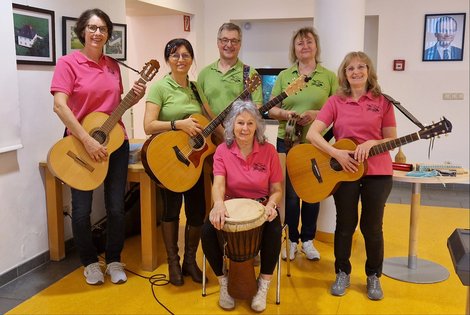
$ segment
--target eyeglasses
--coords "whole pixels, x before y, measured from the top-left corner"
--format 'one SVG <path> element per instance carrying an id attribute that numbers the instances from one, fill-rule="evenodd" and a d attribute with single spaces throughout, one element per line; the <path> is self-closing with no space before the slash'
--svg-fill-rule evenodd
<path id="1" fill-rule="evenodd" d="M 236 39 L 220 38 L 218 38 L 218 39 L 222 45 L 226 45 L 230 42 L 233 46 L 239 45 L 241 41 L 242 40 Z"/>
<path id="2" fill-rule="evenodd" d="M 360 64 L 356 67 L 352 66 L 350 66 L 346 68 L 345 67 L 346 72 L 351 73 L 355 71 L 355 70 L 362 71 L 367 70 L 367 68 L 368 68 L 366 64 Z"/>
<path id="3" fill-rule="evenodd" d="M 170 59 L 175 60 L 173 61 L 178 61 L 181 57 L 184 60 L 189 60 L 193 57 L 190 54 L 186 53 L 178 54 L 180 53 L 174 53 L 170 55 Z"/>
<path id="4" fill-rule="evenodd" d="M 89 32 L 94 33 L 98 30 L 103 34 L 107 34 L 108 32 L 108 28 L 109 27 L 105 26 L 89 25 L 91 24 L 87 25 L 87 28 Z"/>

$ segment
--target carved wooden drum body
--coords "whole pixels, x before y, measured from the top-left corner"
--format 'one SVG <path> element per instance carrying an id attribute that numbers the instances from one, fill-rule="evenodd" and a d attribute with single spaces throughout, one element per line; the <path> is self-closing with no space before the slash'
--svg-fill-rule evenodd
<path id="1" fill-rule="evenodd" d="M 225 251 L 227 256 L 230 260 L 228 292 L 232 297 L 240 299 L 250 299 L 257 293 L 257 286 L 253 263 L 254 257 L 259 253 L 263 229 L 267 217 L 265 213 L 265 209 L 263 205 L 255 200 L 243 198 L 234 199 L 226 200 L 225 203 L 229 216 L 226 220 L 222 232 L 226 244 Z"/>

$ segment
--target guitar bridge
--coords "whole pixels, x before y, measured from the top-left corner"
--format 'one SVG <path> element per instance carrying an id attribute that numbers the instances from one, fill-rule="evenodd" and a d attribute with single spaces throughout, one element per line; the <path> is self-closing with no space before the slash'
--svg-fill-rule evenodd
<path id="1" fill-rule="evenodd" d="M 89 171 L 92 172 L 94 171 L 94 168 L 92 166 L 82 159 L 77 155 L 73 152 L 68 150 L 67 155 L 70 157 L 77 163 Z"/>
<path id="2" fill-rule="evenodd" d="M 312 169 L 312 171 L 314 175 L 319 183 L 322 183 L 323 181 L 320 171 L 318 167 L 316 159 L 311 159 Z"/>
<path id="3" fill-rule="evenodd" d="M 183 154 L 177 146 L 174 146 L 173 149 L 175 152 L 176 158 L 181 162 L 187 166 L 189 166 L 190 162 Z"/>

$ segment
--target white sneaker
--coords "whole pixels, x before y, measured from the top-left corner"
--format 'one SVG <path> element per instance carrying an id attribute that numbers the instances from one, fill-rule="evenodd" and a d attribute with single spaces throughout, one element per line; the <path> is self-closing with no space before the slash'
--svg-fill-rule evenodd
<path id="1" fill-rule="evenodd" d="M 289 254 L 290 260 L 294 260 L 295 258 L 295 256 L 298 250 L 297 249 L 297 244 L 296 242 L 292 242 L 289 240 L 287 240 L 287 242 L 286 246 L 290 246 L 289 248 L 290 252 Z M 281 253 L 281 258 L 285 260 L 286 260 L 287 256 L 287 252 L 286 247 L 283 247 Z"/>
<path id="2" fill-rule="evenodd" d="M 219 300 L 219 305 L 222 309 L 227 310 L 233 310 L 235 307 L 235 302 L 234 298 L 231 297 L 228 292 L 228 278 L 227 276 L 223 276 L 218 278 L 219 283 L 220 287 Z"/>
<path id="3" fill-rule="evenodd" d="M 302 242 L 302 252 L 306 254 L 307 259 L 312 260 L 320 260 L 320 254 L 316 248 L 314 247 L 313 242 L 311 239 L 310 241 Z"/>
<path id="4" fill-rule="evenodd" d="M 253 298 L 252 300 L 251 307 L 254 311 L 259 312 L 263 312 L 266 308 L 266 300 L 270 282 L 270 280 L 265 280 L 260 277 L 258 280 L 258 290 L 256 294 Z"/>
<path id="5" fill-rule="evenodd" d="M 106 274 L 111 276 L 111 283 L 118 284 L 124 283 L 127 281 L 127 277 L 125 273 L 124 268 L 125 264 L 123 264 L 120 262 L 113 262 L 109 264 L 108 263 L 106 270 Z"/>
<path id="6" fill-rule="evenodd" d="M 104 283 L 104 276 L 100 266 L 104 264 L 100 262 L 97 262 L 87 265 L 84 270 L 84 275 L 86 279 L 86 282 L 91 285 L 99 285 Z"/>

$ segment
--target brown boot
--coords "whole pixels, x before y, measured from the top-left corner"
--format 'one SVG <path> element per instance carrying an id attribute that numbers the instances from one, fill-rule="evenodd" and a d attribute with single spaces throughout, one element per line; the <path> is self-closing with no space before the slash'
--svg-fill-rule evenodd
<path id="1" fill-rule="evenodd" d="M 197 265 L 196 260 L 196 254 L 200 239 L 202 226 L 197 227 L 193 226 L 186 225 L 185 232 L 185 250 L 183 263 L 182 268 L 183 275 L 187 276 L 190 275 L 194 282 L 202 283 L 202 272 Z"/>
<path id="2" fill-rule="evenodd" d="M 184 281 L 180 264 L 180 258 L 178 254 L 178 237 L 179 221 L 174 221 L 172 222 L 162 222 L 162 232 L 165 245 L 167 253 L 168 262 L 169 278 L 170 283 L 176 286 L 180 286 L 184 284 Z"/>

